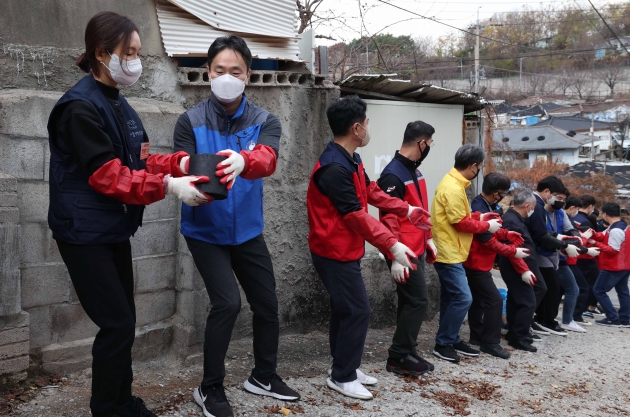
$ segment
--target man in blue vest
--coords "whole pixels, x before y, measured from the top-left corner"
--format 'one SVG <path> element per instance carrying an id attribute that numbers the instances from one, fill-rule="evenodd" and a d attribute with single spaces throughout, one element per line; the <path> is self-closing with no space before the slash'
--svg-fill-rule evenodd
<path id="1" fill-rule="evenodd" d="M 282 400 L 298 400 L 300 395 L 286 385 L 276 373 L 276 367 L 279 336 L 278 306 L 272 262 L 263 236 L 263 178 L 274 173 L 278 157 L 281 126 L 279 118 L 249 101 L 243 93 L 251 72 L 252 55 L 244 40 L 236 36 L 226 36 L 215 40 L 209 48 L 207 70 L 211 81 L 212 95 L 182 115 L 176 125 L 174 136 L 175 149 L 184 150 L 190 154 L 222 154 L 229 158 L 218 165 L 216 175 L 222 177 L 221 182 L 228 183 L 228 198 L 194 208 L 182 206 L 181 231 L 206 286 L 212 306 L 206 324 L 204 350 L 204 375 L 202 383 L 194 392 L 194 397 L 206 416 L 224 417 L 234 415 L 224 392 L 223 383 L 225 375 L 224 362 L 235 321 L 241 308 L 237 279 L 245 293 L 253 315 L 253 338 L 255 367 L 243 387 L 251 393 L 269 396 Z"/>

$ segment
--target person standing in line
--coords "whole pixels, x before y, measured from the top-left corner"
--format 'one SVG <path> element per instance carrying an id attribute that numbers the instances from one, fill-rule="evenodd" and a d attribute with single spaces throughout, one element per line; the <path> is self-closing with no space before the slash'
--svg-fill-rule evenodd
<path id="1" fill-rule="evenodd" d="M 549 306 L 558 312 L 563 293 L 564 299 L 562 317 L 559 327 L 564 330 L 583 333 L 587 331 L 573 321 L 573 317 L 575 306 L 579 293 L 579 287 L 573 274 L 567 263 L 565 254 L 570 258 L 576 258 L 580 254 L 587 253 L 588 249 L 582 246 L 581 234 L 574 228 L 564 210 L 566 199 L 570 194 L 566 188 L 557 194 L 554 204 L 545 204 L 546 226 L 550 233 L 555 235 L 557 239 L 568 244 L 562 253 L 555 251 L 540 251 L 539 266 L 551 266 L 557 278 L 559 286 L 557 297 L 555 301 L 549 300 Z M 591 236 L 593 232 L 587 232 L 587 237 Z"/>
<path id="2" fill-rule="evenodd" d="M 589 326 L 592 324 L 583 318 L 583 314 L 586 310 L 588 305 L 588 299 L 591 288 L 577 263 L 585 257 L 592 259 L 599 254 L 599 249 L 592 247 L 587 249 L 587 253 L 581 254 L 576 258 L 567 257 L 566 262 L 574 277 L 579 289 L 579 293 L 576 302 L 573 315 L 573 321 L 579 326 Z M 582 204 L 581 199 L 574 196 L 569 196 L 566 201 L 564 210 L 574 229 L 582 232 L 583 243 L 591 237 L 594 232 L 588 227 L 584 227 L 577 224 L 574 220 Z"/>
<path id="3" fill-rule="evenodd" d="M 440 279 L 440 320 L 433 354 L 442 359 L 453 362 L 459 362 L 459 353 L 469 356 L 478 356 L 479 352 L 471 347 L 460 339 L 459 332 L 461 326 L 472 302 L 472 296 L 467 282 L 463 262 L 467 260 L 474 233 L 495 233 L 501 228 L 501 221 L 492 216 L 480 215 L 478 220 L 472 217 L 465 190 L 478 175 L 481 170 L 485 155 L 484 151 L 478 146 L 467 144 L 457 149 L 454 166 L 437 186 L 432 204 L 431 217 L 434 223 L 432 232 L 437 250 L 437 257 L 434 266 Z"/>
<path id="4" fill-rule="evenodd" d="M 494 234 L 488 233 L 476 234 L 473 240 L 468 258 L 463 264 L 472 296 L 472 303 L 468 312 L 468 319 L 470 330 L 470 344 L 480 346 L 480 351 L 507 360 L 511 355 L 500 346 L 502 321 L 503 300 L 494 282 L 491 271 L 494 265 L 497 254 L 516 259 L 512 261 L 523 272 L 529 270 L 523 259 L 530 256 L 528 249 L 518 247 L 524 243 L 520 233 L 501 228 Z M 498 203 L 506 196 L 511 184 L 510 179 L 499 173 L 490 173 L 484 177 L 481 193 L 473 199 L 471 206 L 473 214 L 480 213 L 486 215 L 490 213 L 498 213 L 499 208 Z M 508 240 L 512 244 L 506 245 L 499 241 Z"/>
<path id="5" fill-rule="evenodd" d="M 325 148 L 312 172 L 307 193 L 307 203 L 309 226 L 308 242 L 314 266 L 330 297 L 331 311 L 329 337 L 333 364 L 327 383 L 328 387 L 348 397 L 366 400 L 372 399 L 373 395 L 362 385 L 374 385 L 377 381 L 359 370 L 371 313 L 369 301 L 361 273 L 360 261 L 364 254 L 365 240 L 406 268 L 415 269 L 409 258 L 417 258 L 411 249 L 397 240 L 387 228 L 367 212 L 368 204 L 410 220 L 418 229 L 427 230 L 431 227 L 427 211 L 384 193 L 375 182 L 371 182 L 366 173 L 359 155 L 355 152 L 357 148 L 366 146 L 370 142 L 369 121 L 366 114 L 367 104 L 356 95 L 339 99 L 328 107 L 327 116 L 334 138 Z"/>
<path id="6" fill-rule="evenodd" d="M 553 175 L 542 179 L 537 185 L 537 191 L 533 193 L 537 202 L 533 213 L 526 220 L 527 227 L 536 246 L 536 259 L 539 270 L 545 280 L 538 280 L 536 285 L 546 285 L 546 292 L 538 291 L 537 295 L 543 299 L 537 299 L 536 315 L 531 325 L 533 332 L 539 335 L 548 335 L 553 334 L 563 336 L 568 335 L 567 331 L 561 327 L 556 320 L 559 310 L 560 285 L 556 271 L 555 257 L 558 250 L 568 249 L 569 255 L 577 256 L 578 252 L 576 247 L 557 238 L 557 233 L 553 231 L 545 205 L 551 206 L 556 202 L 558 194 L 565 192 L 565 187 L 561 180 Z"/>
<path id="7" fill-rule="evenodd" d="M 577 266 L 580 270 L 589 286 L 589 291 L 587 301 L 587 306 L 582 314 L 584 317 L 593 319 L 595 316 L 602 317 L 605 315 L 597 309 L 597 299 L 593 292 L 593 287 L 599 275 L 599 267 L 596 259 L 587 255 L 581 255 L 577 261 Z M 598 230 L 597 220 L 597 216 L 593 216 L 596 209 L 596 201 L 594 197 L 590 195 L 582 195 L 580 198 L 581 204 L 576 215 L 572 219 L 579 230 L 584 231 L 592 228 L 595 232 L 603 230 Z"/>
<path id="8" fill-rule="evenodd" d="M 393 213 L 380 210 L 380 220 L 398 240 L 410 248 L 419 258 L 413 262 L 418 268 L 410 270 L 393 259 L 387 259 L 387 265 L 395 282 L 398 301 L 396 327 L 386 364 L 386 370 L 398 374 L 418 376 L 434 370 L 434 366 L 419 355 L 416 349 L 418 335 L 428 307 L 428 296 L 424 270 L 427 260 L 432 263 L 437 253 L 430 230 L 425 231 L 419 230 L 406 218 L 402 218 Z M 384 192 L 393 197 L 403 200 L 411 205 L 428 209 L 428 198 L 425 180 L 418 168 L 422 162 L 428 155 L 433 144 L 434 127 L 424 122 L 416 121 L 408 124 L 404 133 L 402 146 L 388 165 L 383 170 L 377 183 Z"/>
<path id="9" fill-rule="evenodd" d="M 167 195 L 175 195 L 186 204 L 193 206 L 207 202 L 207 197 L 196 189 L 194 183 L 208 182 L 208 177 L 185 176 L 188 154 L 184 152 L 166 155 L 150 154 L 149 139 L 138 115 L 121 94 L 117 86 L 132 86 L 141 76 L 142 66 L 139 56 L 141 45 L 137 27 L 130 19 L 112 12 L 101 12 L 90 18 L 85 31 L 85 50 L 75 64 L 88 74 L 63 95 L 52 110 L 47 125 L 50 149 L 50 159 L 48 223 L 82 307 L 99 329 L 92 348 L 92 381 L 90 407 L 93 417 L 155 417 L 141 399 L 132 395 L 132 347 L 134 342 L 136 318 L 132 258 L 130 239 L 141 225 L 144 206 L 161 200 Z"/>
<path id="10" fill-rule="evenodd" d="M 543 296 L 536 294 L 545 290 L 544 284 L 536 287 L 536 282 L 543 279 L 538 267 L 534 255 L 524 259 L 525 267 L 521 264 L 520 260 L 499 255 L 499 267 L 501 275 L 508 289 L 506 304 L 506 313 L 509 331 L 506 336 L 509 345 L 517 349 L 532 352 L 537 352 L 537 348 L 531 343 L 542 340 L 532 333 L 530 326 L 538 301 Z M 524 241 L 522 247 L 528 249 L 530 253 L 535 253 L 535 246 L 525 221 L 529 216 L 533 215 L 537 203 L 532 190 L 525 188 L 513 191 L 513 206 L 503 215 L 503 228 L 509 231 L 519 233 Z"/>
<path id="11" fill-rule="evenodd" d="M 630 229 L 625 221 L 621 219 L 621 210 L 619 205 L 615 203 L 607 203 L 602 206 L 602 217 L 610 225 L 603 233 L 596 233 L 589 242 L 599 248 L 601 252 L 599 261 L 602 269 L 594 287 L 594 292 L 606 315 L 603 319 L 597 320 L 595 324 L 607 326 L 630 328 L 630 294 L 628 283 L 630 272 Z M 607 293 L 614 288 L 617 293 L 620 306 L 618 310 L 615 309 Z"/>
<path id="12" fill-rule="evenodd" d="M 288 401 L 300 400 L 300 394 L 286 385 L 276 372 L 279 337 L 278 302 L 276 294 L 276 283 L 271 259 L 263 234 L 263 178 L 272 175 L 276 169 L 282 125 L 277 117 L 248 100 L 243 93 L 251 73 L 252 55 L 245 41 L 238 36 L 224 36 L 216 39 L 208 49 L 207 69 L 213 94 L 179 117 L 174 132 L 174 147 L 192 154 L 220 154 L 228 158 L 217 166 L 216 175 L 222 177 L 221 182 L 228 184 L 228 198 L 195 208 L 182 207 L 181 229 L 196 266 L 204 281 L 212 306 L 206 322 L 204 348 L 203 381 L 194 391 L 194 398 L 206 416 L 223 417 L 233 416 L 233 412 L 224 392 L 225 358 L 235 322 L 241 308 L 241 302 L 237 279 L 243 289 L 253 314 L 254 368 L 243 386 L 247 392 Z"/>

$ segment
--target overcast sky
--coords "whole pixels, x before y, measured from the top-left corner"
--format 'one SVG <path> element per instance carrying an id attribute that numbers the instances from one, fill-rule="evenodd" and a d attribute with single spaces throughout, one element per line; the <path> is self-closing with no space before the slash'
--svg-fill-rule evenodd
<path id="1" fill-rule="evenodd" d="M 479 1 L 467 0 L 385 0 L 391 4 L 425 16 L 431 17 L 442 22 L 465 30 L 476 22 L 478 6 L 480 19 L 488 18 L 497 12 L 508 12 L 522 10 L 526 8 L 535 9 L 552 4 L 576 6 L 575 0 L 483 0 Z M 436 39 L 456 30 L 439 23 L 421 18 L 408 12 L 383 3 L 378 0 L 359 0 L 367 10 L 364 15 L 365 25 L 372 36 L 379 32 L 397 35 L 410 35 L 414 37 L 423 37 L 430 35 Z M 324 0 L 317 11 L 330 11 L 340 18 L 327 24 L 316 25 L 315 30 L 316 35 L 325 35 L 334 37 L 339 41 L 347 41 L 360 37 L 362 28 L 358 0 Z M 623 3 L 623 0 L 591 0 L 597 8 L 609 3 Z M 588 11 L 591 7 L 587 0 L 576 0 L 580 7 Z M 337 42 L 323 39 L 316 39 L 316 45 L 330 45 Z"/>

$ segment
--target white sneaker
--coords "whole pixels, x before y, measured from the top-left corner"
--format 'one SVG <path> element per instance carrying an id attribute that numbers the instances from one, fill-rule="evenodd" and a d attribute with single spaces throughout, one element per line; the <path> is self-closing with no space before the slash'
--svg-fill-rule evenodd
<path id="1" fill-rule="evenodd" d="M 378 381 L 376 378 L 369 376 L 365 374 L 359 369 L 356 370 L 357 377 L 357 381 L 358 381 L 363 385 L 374 385 L 378 383 Z M 332 368 L 328 370 L 328 375 L 331 376 L 332 372 Z"/>
<path id="2" fill-rule="evenodd" d="M 332 389 L 346 396 L 353 398 L 364 400 L 369 400 L 373 399 L 373 395 L 357 380 L 345 383 L 333 381 L 331 378 L 327 378 L 327 386 Z"/>
<path id="3" fill-rule="evenodd" d="M 566 330 L 583 333 L 586 333 L 586 330 L 580 326 L 574 321 L 572 321 L 568 324 L 560 323 L 560 327 Z"/>

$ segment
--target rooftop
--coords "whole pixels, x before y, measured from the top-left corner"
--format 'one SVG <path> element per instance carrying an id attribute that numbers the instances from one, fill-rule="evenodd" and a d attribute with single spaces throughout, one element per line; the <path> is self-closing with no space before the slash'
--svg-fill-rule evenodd
<path id="1" fill-rule="evenodd" d="M 365 98 L 441 104 L 454 104 L 463 105 L 465 114 L 486 107 L 487 101 L 475 94 L 445 88 L 426 83 L 413 83 L 408 80 L 396 79 L 397 74 L 363 74 L 361 75 L 352 75 L 339 83 L 342 95 L 355 94 Z"/>
<path id="2" fill-rule="evenodd" d="M 544 150 L 576 149 L 582 146 L 583 141 L 568 136 L 560 130 L 551 126 L 531 126 L 527 127 L 498 128 L 493 131 L 493 139 L 496 150 L 501 151 L 511 150 L 517 152 L 523 151 Z"/>
<path id="3" fill-rule="evenodd" d="M 590 130 L 591 126 L 591 119 L 579 116 L 551 116 L 547 119 L 542 121 L 533 126 L 544 126 L 546 125 L 555 127 L 566 132 L 573 130 L 574 131 Z M 612 129 L 615 125 L 609 123 L 594 121 L 594 130 L 601 130 Z"/>

